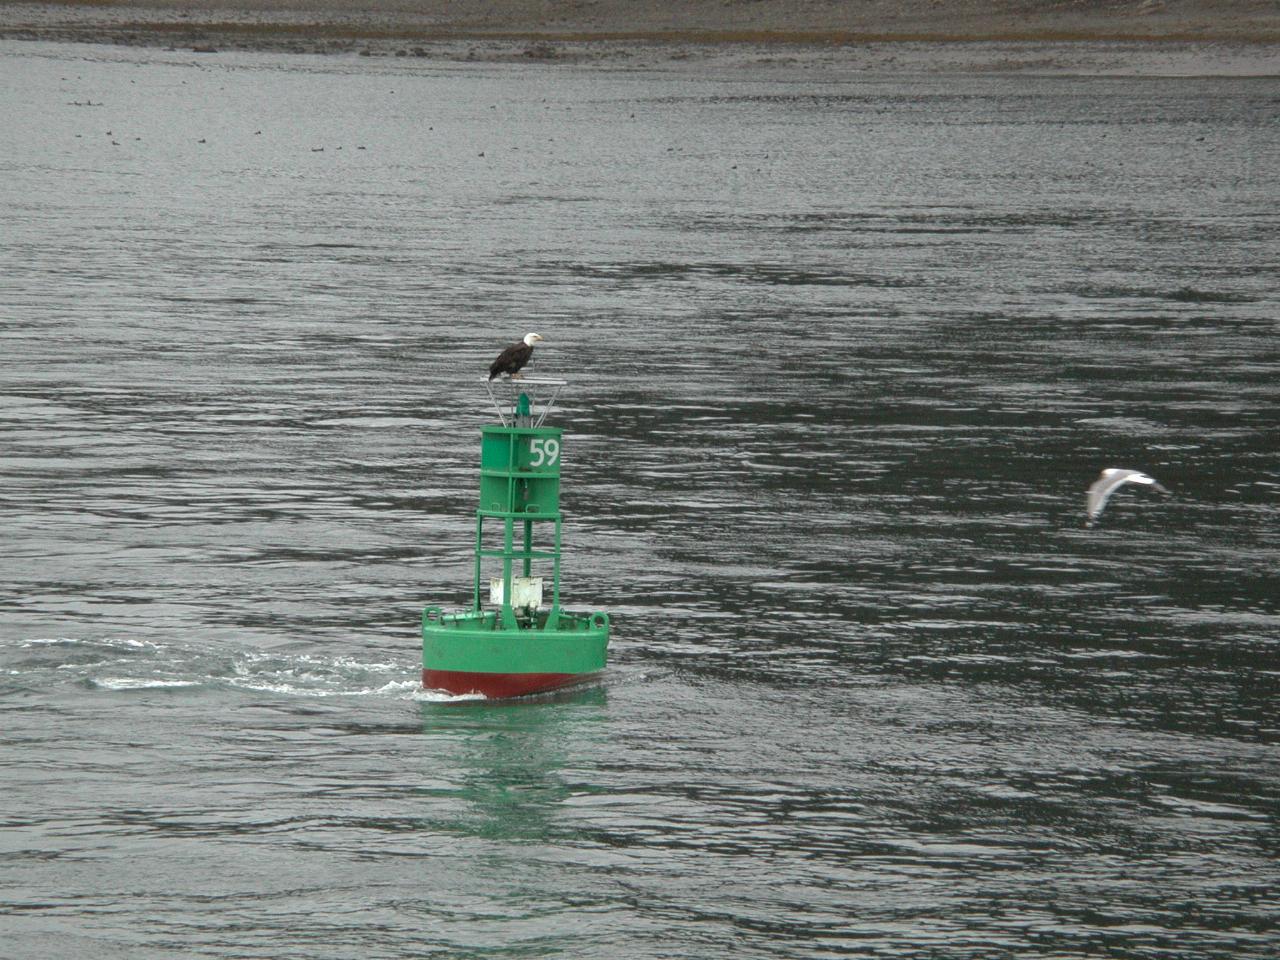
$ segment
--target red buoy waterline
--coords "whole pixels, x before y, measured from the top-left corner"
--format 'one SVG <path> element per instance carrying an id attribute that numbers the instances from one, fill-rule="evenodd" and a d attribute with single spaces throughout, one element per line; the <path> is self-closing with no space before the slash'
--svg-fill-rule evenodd
<path id="1" fill-rule="evenodd" d="M 481 426 L 480 498 L 476 513 L 474 576 L 471 608 L 452 613 L 430 605 L 423 612 L 423 687 L 457 695 L 478 694 L 490 699 L 529 696 L 582 682 L 605 669 L 610 621 L 605 612 L 579 613 L 562 610 L 560 592 L 562 525 L 559 497 L 563 429 L 543 425 L 566 380 L 520 379 L 517 395 L 506 409 L 487 385 L 502 423 Z M 488 605 L 482 603 L 483 579 L 490 566 L 501 575 L 490 577 Z M 550 394 L 540 411 L 529 390 L 549 389 Z M 544 585 L 550 572 L 551 606 L 544 606 Z"/>
<path id="2" fill-rule="evenodd" d="M 423 669 L 423 688 L 441 690 L 457 695 L 478 694 L 488 699 L 503 699 L 527 696 L 563 688 L 582 680 L 578 675 L 551 673 L 491 673 L 468 671 L 448 671 Z"/>

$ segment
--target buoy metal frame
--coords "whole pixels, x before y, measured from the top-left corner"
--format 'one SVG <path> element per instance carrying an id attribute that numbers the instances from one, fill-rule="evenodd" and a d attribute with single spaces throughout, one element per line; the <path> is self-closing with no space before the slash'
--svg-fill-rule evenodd
<path id="1" fill-rule="evenodd" d="M 505 408 L 494 391 L 494 381 L 486 380 L 485 387 L 503 426 L 542 426 L 568 381 L 561 379 L 517 377 L 498 380 L 499 385 L 517 389 L 513 391 L 516 395 L 508 397 Z M 549 388 L 550 392 L 540 405 L 537 400 L 536 393 L 539 387 Z M 525 401 L 525 407 L 521 408 L 521 396 Z M 533 388 L 534 394 L 530 394 L 528 388 Z"/>

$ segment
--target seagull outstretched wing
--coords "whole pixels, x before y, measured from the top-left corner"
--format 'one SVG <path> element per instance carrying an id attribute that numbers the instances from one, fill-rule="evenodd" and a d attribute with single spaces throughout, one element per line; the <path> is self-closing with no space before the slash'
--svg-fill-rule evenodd
<path id="1" fill-rule="evenodd" d="M 1092 526 L 1100 515 L 1111 495 L 1124 484 L 1135 483 L 1152 486 L 1157 490 L 1166 494 L 1170 492 L 1150 476 L 1137 470 L 1124 468 L 1105 468 L 1099 478 L 1089 487 L 1087 497 L 1087 518 L 1086 525 Z"/>

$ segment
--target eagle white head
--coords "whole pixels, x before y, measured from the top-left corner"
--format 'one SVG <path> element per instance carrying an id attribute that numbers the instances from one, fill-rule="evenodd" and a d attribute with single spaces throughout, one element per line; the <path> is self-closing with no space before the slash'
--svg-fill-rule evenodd
<path id="1" fill-rule="evenodd" d="M 537 342 L 543 341 L 544 339 L 540 334 L 534 333 L 528 333 L 523 339 L 524 343 L 529 346 L 533 346 Z"/>

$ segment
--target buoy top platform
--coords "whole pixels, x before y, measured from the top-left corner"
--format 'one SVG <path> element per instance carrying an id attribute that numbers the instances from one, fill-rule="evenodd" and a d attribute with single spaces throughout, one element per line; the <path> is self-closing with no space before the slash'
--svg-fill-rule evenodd
<path id="1" fill-rule="evenodd" d="M 610 619 L 604 612 L 570 612 L 562 607 L 561 574 L 563 518 L 560 507 L 561 466 L 564 452 L 563 429 L 545 423 L 567 380 L 518 378 L 485 384 L 500 420 L 481 427 L 479 486 L 475 533 L 474 578 L 470 608 L 452 613 L 430 605 L 423 613 L 423 685 L 428 688 L 495 698 L 529 695 L 586 681 L 605 668 Z"/>

